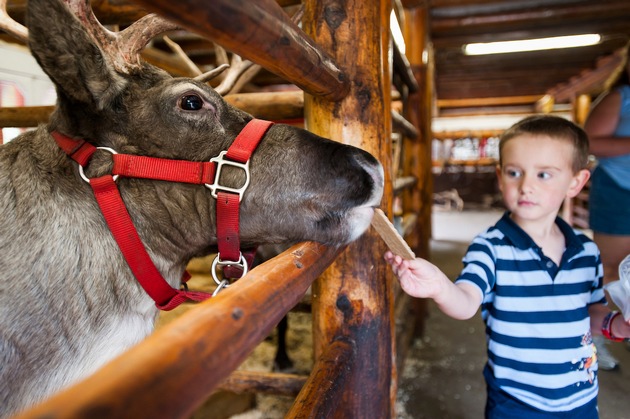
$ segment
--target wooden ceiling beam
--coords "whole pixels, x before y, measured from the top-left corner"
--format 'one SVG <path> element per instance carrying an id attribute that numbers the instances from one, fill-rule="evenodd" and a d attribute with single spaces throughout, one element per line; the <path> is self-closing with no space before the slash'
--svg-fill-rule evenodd
<path id="1" fill-rule="evenodd" d="M 483 32 L 483 27 L 489 32 L 497 32 L 519 28 L 528 28 L 535 29 L 540 26 L 542 21 L 547 25 L 561 24 L 566 27 L 569 22 L 580 21 L 589 22 L 596 18 L 602 20 L 613 19 L 619 16 L 630 15 L 630 2 L 623 0 L 614 0 L 605 2 L 588 2 L 566 6 L 541 7 L 512 12 L 449 18 L 431 18 L 431 32 L 435 40 L 442 34 L 452 35 L 472 32 L 476 33 Z"/>
<path id="2" fill-rule="evenodd" d="M 541 98 L 541 95 L 526 95 L 524 96 L 500 97 L 477 98 L 469 99 L 437 99 L 437 106 L 440 108 L 460 108 L 471 107 L 494 106 L 519 105 L 526 104 L 533 104 Z"/>
<path id="3" fill-rule="evenodd" d="M 597 67 L 591 70 L 585 71 L 574 77 L 569 79 L 566 83 L 562 83 L 549 90 L 548 94 L 554 98 L 555 102 L 559 103 L 568 102 L 583 94 L 595 95 L 608 90 L 624 70 L 628 61 L 628 46 L 625 46 L 609 56 L 599 60 Z"/>

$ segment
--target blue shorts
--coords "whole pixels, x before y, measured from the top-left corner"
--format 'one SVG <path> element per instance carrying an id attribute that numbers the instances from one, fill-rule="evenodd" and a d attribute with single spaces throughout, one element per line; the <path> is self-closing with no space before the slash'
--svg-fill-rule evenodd
<path id="1" fill-rule="evenodd" d="M 490 371 L 484 371 L 487 385 L 487 400 L 485 410 L 485 419 L 592 419 L 599 419 L 597 403 L 597 398 L 595 398 L 579 408 L 569 411 L 563 412 L 548 412 L 537 409 L 515 398 L 502 390 L 493 383 L 494 380 Z M 488 370 L 488 365 L 485 369 Z"/>
<path id="2" fill-rule="evenodd" d="M 616 235 L 630 235 L 630 190 L 625 189 L 620 187 L 603 169 L 596 167 L 591 178 L 591 184 L 588 203 L 589 213 L 589 228 L 596 232 L 605 234 Z"/>

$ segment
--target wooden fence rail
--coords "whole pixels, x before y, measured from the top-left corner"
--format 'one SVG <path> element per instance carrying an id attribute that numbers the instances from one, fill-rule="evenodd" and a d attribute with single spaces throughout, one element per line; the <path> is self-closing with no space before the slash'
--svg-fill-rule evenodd
<path id="1" fill-rule="evenodd" d="M 108 364 L 89 377 L 23 414 L 19 418 L 146 418 L 151 417 L 188 418 L 232 371 L 238 367 L 290 309 L 299 302 L 315 278 L 320 275 L 343 249 L 330 248 L 316 243 L 306 242 L 294 246 L 277 257 L 259 266 L 215 297 L 200 304 L 157 331 L 145 340 Z"/>
<path id="2" fill-rule="evenodd" d="M 225 291 L 185 313 L 83 381 L 24 413 L 22 418 L 127 418 L 150 417 L 188 418 L 215 389 L 226 388 L 237 391 L 257 391 L 298 396 L 287 417 L 393 417 L 400 357 L 396 358 L 395 311 L 405 315 L 395 307 L 391 274 L 381 257 L 385 247 L 371 230 L 346 248 L 336 249 L 309 242 L 301 243 L 256 268 Z M 140 4 L 257 63 L 303 89 L 307 93 L 277 93 L 263 105 L 260 94 L 227 96 L 226 101 L 258 117 L 277 120 L 303 117 L 312 132 L 366 149 L 383 162 L 385 173 L 385 194 L 382 207 L 388 212 L 391 208 L 392 189 L 391 156 L 391 127 L 393 123 L 409 138 L 427 139 L 426 131 L 391 113 L 391 83 L 388 26 L 391 2 L 387 0 L 349 0 L 343 3 L 330 0 L 305 0 L 304 32 L 291 21 L 274 0 L 214 0 L 184 0 L 179 2 L 136 0 Z M 295 375 L 236 372 L 230 375 L 293 306 L 297 305 L 315 279 L 319 277 L 313 288 L 313 320 L 315 365 L 309 377 Z M 1 110 L 0 121 L 11 111 Z M 42 118 L 42 108 L 33 118 Z M 405 173 L 419 179 L 418 173 Z"/>

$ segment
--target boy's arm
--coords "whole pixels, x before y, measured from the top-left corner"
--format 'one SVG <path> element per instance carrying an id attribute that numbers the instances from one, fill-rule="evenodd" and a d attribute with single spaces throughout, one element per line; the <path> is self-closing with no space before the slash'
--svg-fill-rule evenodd
<path id="1" fill-rule="evenodd" d="M 411 260 L 404 260 L 400 256 L 394 255 L 390 252 L 386 252 L 385 259 L 392 267 L 399 280 L 404 291 L 414 297 L 434 299 L 441 311 L 453 318 L 462 320 L 471 318 L 477 312 L 482 300 L 481 293 L 475 285 L 467 283 L 455 284 L 437 267 L 424 259 L 418 258 Z"/>
<path id="2" fill-rule="evenodd" d="M 591 304 L 588 309 L 591 323 L 591 333 L 594 335 L 602 335 L 602 328 L 605 317 L 611 312 L 610 308 L 602 304 Z M 623 315 L 618 315 L 613 321 L 611 325 L 611 331 L 613 336 L 620 338 L 630 338 L 630 324 L 624 320 Z"/>

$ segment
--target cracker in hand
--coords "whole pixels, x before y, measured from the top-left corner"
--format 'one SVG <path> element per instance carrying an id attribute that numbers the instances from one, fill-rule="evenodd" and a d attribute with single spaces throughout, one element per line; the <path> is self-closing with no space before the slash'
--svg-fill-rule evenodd
<path id="1" fill-rule="evenodd" d="M 402 257 L 404 259 L 410 260 L 415 258 L 415 255 L 404 239 L 400 236 L 393 225 L 385 214 L 381 209 L 376 209 L 372 220 L 371 224 L 382 238 L 391 252 Z"/>

